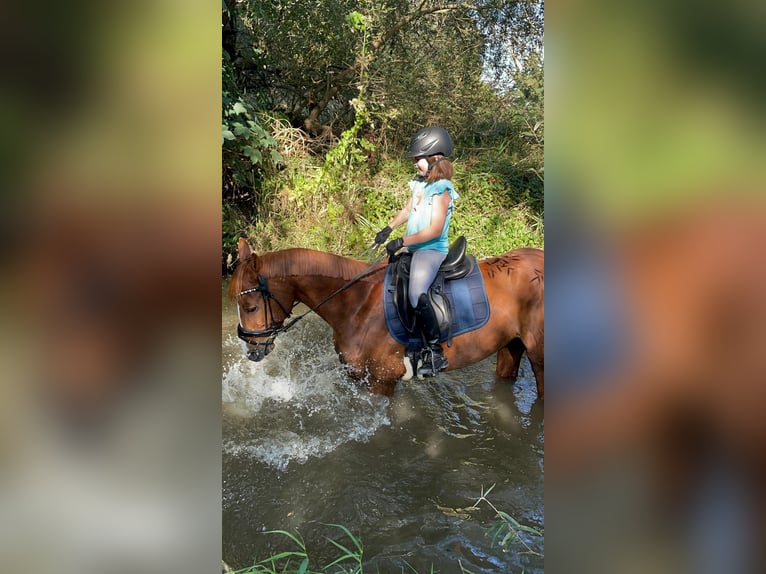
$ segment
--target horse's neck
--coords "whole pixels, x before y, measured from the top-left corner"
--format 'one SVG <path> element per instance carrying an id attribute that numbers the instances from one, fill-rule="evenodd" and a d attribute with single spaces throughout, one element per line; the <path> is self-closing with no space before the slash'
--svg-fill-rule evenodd
<path id="1" fill-rule="evenodd" d="M 365 264 L 335 255 L 322 252 L 302 249 L 292 249 L 277 253 L 268 263 L 270 275 L 281 276 L 283 281 L 288 281 L 293 287 L 296 299 L 311 308 L 321 305 L 316 312 L 328 322 L 331 322 L 322 310 L 335 308 L 340 304 L 345 304 L 350 294 L 345 289 L 336 295 L 332 295 L 365 270 Z"/>
<path id="2" fill-rule="evenodd" d="M 336 294 L 348 281 L 342 278 L 329 278 L 319 275 L 314 276 L 308 275 L 300 277 L 291 277 L 297 300 L 311 308 L 321 304 L 324 306 L 324 301 L 332 301 L 344 298 L 347 292 L 344 290 Z"/>

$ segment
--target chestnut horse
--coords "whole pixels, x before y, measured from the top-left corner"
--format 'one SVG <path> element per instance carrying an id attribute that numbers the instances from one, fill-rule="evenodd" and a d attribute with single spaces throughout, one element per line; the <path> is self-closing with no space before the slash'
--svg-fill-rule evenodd
<path id="1" fill-rule="evenodd" d="M 365 381 L 371 393 L 391 395 L 399 379 L 405 376 L 405 347 L 390 336 L 384 317 L 383 300 L 384 264 L 368 267 L 367 263 L 324 252 L 297 248 L 256 255 L 241 237 L 238 243 L 239 264 L 230 282 L 229 295 L 237 301 L 240 320 L 239 331 L 246 343 L 248 359 L 259 361 L 272 350 L 275 336 L 286 328 L 284 324 L 295 304 L 304 303 L 332 327 L 335 347 L 341 361 L 347 365 L 352 378 Z M 522 355 L 526 351 L 536 379 L 538 398 L 544 399 L 544 257 L 542 249 L 523 248 L 479 262 L 490 306 L 490 319 L 479 329 L 453 337 L 451 346 L 443 345 L 449 364 L 448 370 L 458 369 L 478 362 L 497 352 L 497 377 L 516 379 Z"/>

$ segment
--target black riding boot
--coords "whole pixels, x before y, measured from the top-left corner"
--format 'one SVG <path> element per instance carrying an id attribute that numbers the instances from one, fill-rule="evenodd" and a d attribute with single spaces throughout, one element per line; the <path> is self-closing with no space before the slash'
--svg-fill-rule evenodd
<path id="1" fill-rule="evenodd" d="M 417 326 L 420 328 L 424 344 L 424 348 L 421 354 L 421 361 L 417 368 L 417 375 L 420 377 L 433 377 L 441 370 L 445 369 L 448 365 L 448 359 L 444 356 L 440 341 L 440 334 L 437 317 L 426 294 L 421 294 L 416 310 Z"/>

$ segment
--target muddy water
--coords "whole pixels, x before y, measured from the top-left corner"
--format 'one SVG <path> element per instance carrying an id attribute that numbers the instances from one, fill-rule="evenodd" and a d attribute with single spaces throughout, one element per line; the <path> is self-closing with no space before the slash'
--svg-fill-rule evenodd
<path id="1" fill-rule="evenodd" d="M 529 553 L 521 542 L 511 544 L 507 553 L 487 534 L 496 521 L 494 510 L 485 503 L 471 509 L 484 488 L 496 485 L 487 499 L 497 508 L 526 525 L 543 529 L 543 406 L 536 400 L 534 379 L 526 359 L 516 386 L 494 380 L 494 357 L 460 371 L 445 373 L 434 380 L 400 383 L 392 398 L 374 397 L 347 379 L 334 351 L 330 327 L 312 314 L 278 339 L 275 350 L 261 363 L 248 362 L 236 337 L 236 310 L 224 297 L 222 398 L 223 402 L 223 557 L 232 567 L 244 567 L 291 546 L 284 538 L 264 531 L 279 529 L 300 533 L 305 541 L 315 569 L 327 564 L 340 554 L 325 537 L 352 544 L 333 524 L 344 524 L 364 545 L 365 571 L 374 572 L 432 571 L 444 573 L 543 572 L 543 557 Z M 538 553 L 545 554 L 542 536 L 523 536 L 526 543 Z"/>

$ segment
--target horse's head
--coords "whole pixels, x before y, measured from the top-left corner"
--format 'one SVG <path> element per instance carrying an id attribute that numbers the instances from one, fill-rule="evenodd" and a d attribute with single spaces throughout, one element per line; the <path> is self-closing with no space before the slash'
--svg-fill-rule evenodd
<path id="1" fill-rule="evenodd" d="M 276 335 L 284 330 L 284 322 L 290 314 L 294 300 L 291 289 L 278 279 L 270 280 L 265 274 L 263 267 L 263 260 L 256 255 L 245 240 L 241 238 L 238 241 L 238 254 L 240 263 L 235 272 L 230 285 L 229 295 L 237 301 L 239 321 L 237 329 L 238 337 L 245 342 L 247 358 L 254 361 L 260 361 L 273 350 Z"/>

